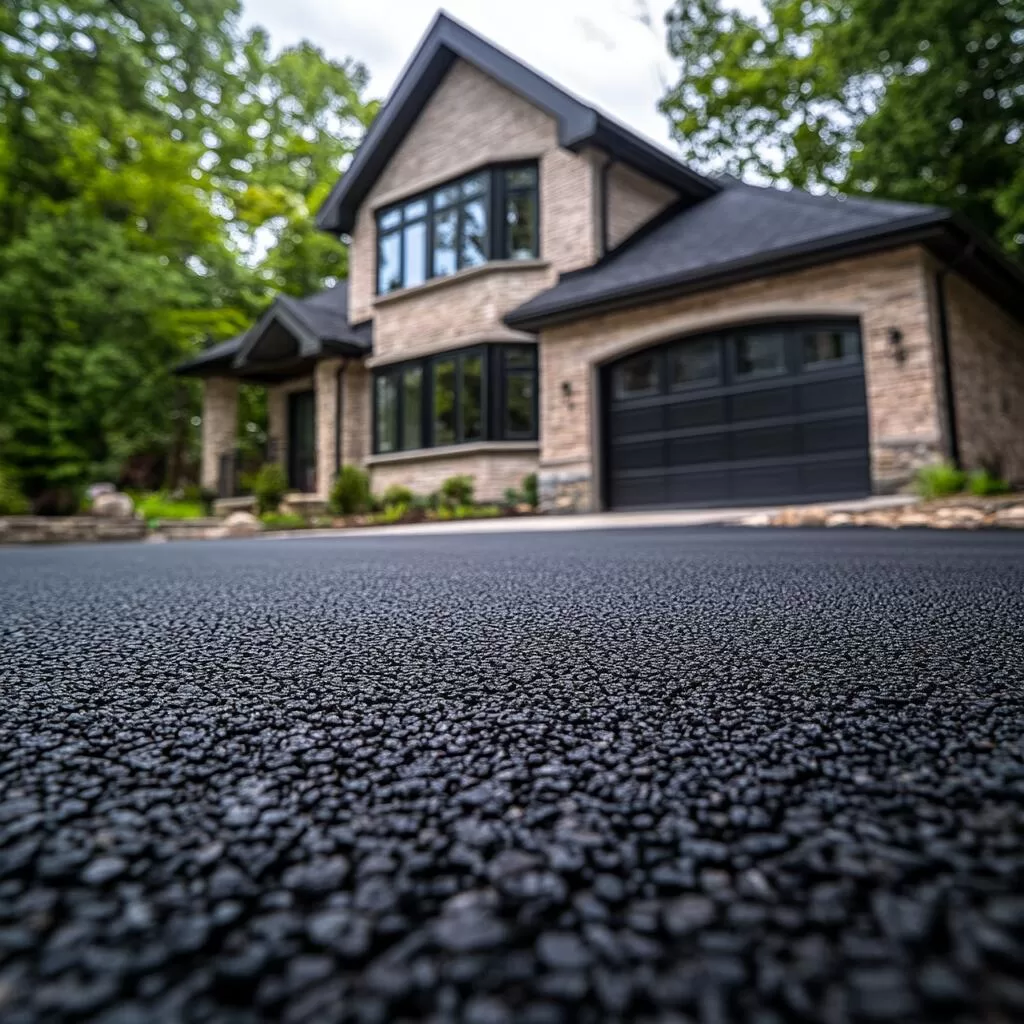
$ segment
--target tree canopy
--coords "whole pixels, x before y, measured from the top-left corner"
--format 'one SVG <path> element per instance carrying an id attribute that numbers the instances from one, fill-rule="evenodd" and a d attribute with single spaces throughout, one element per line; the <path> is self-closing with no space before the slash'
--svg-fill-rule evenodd
<path id="1" fill-rule="evenodd" d="M 677 0 L 667 16 L 670 54 L 679 61 L 680 77 L 661 101 L 684 157 L 701 167 L 805 188 L 871 194 L 886 198 L 942 204 L 958 209 L 1019 257 L 1024 248 L 1024 0 L 765 0 L 762 13 L 745 16 L 726 0 Z"/>
<path id="2" fill-rule="evenodd" d="M 0 9 L 0 371 L 5 399 L 0 406 L 0 456 L 31 495 L 54 493 L 62 500 L 89 478 L 116 478 L 133 459 L 158 470 L 197 410 L 197 392 L 171 377 L 170 366 L 210 341 L 222 340 L 244 329 L 279 290 L 302 295 L 347 272 L 344 246 L 313 228 L 313 214 L 377 109 L 365 96 L 368 72 L 354 60 L 334 61 L 308 43 L 274 54 L 263 30 L 242 31 L 236 0 L 9 0 Z"/>

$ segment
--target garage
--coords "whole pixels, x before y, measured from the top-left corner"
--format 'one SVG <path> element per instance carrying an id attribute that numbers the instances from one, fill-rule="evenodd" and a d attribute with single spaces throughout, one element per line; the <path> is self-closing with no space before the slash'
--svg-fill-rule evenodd
<path id="1" fill-rule="evenodd" d="M 870 493 L 869 434 L 860 331 L 857 321 L 758 324 L 676 340 L 628 355 L 601 370 L 605 507 L 622 509 L 845 499 Z"/>

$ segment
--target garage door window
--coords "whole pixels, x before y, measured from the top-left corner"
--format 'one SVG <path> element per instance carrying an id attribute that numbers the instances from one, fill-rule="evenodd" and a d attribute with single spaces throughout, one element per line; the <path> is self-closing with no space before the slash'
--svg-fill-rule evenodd
<path id="1" fill-rule="evenodd" d="M 860 344 L 858 332 L 851 330 L 834 329 L 805 332 L 802 337 L 802 362 L 805 368 L 811 369 L 860 360 Z"/>
<path id="2" fill-rule="evenodd" d="M 631 399 L 657 394 L 659 390 L 658 356 L 654 353 L 643 353 L 625 362 L 615 370 L 615 396 L 619 399 Z"/>
<path id="3" fill-rule="evenodd" d="M 740 379 L 768 376 L 783 373 L 785 369 L 785 346 L 783 333 L 775 331 L 745 334 L 736 338 L 736 376 Z"/>
<path id="4" fill-rule="evenodd" d="M 671 383 L 672 390 L 680 390 L 712 385 L 719 382 L 720 372 L 719 345 L 717 339 L 706 339 L 681 345 L 670 353 Z"/>

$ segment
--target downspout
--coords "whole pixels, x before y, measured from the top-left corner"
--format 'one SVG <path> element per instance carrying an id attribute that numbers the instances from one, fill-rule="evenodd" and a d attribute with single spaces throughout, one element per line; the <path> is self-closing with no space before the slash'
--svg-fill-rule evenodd
<path id="1" fill-rule="evenodd" d="M 609 252 L 609 239 L 608 235 L 609 223 L 609 196 L 608 181 L 610 172 L 616 162 L 613 158 L 609 158 L 601 167 L 599 179 L 600 225 L 600 247 L 599 258 L 603 258 Z"/>
<path id="2" fill-rule="evenodd" d="M 949 327 L 948 307 L 946 289 L 946 278 L 962 260 L 968 257 L 974 248 L 973 241 L 951 262 L 943 265 L 935 272 L 935 278 L 940 355 L 942 370 L 943 398 L 947 415 L 948 441 L 950 462 L 957 468 L 961 468 L 961 457 L 957 416 L 956 411 Z"/>
<path id="3" fill-rule="evenodd" d="M 343 392 L 344 378 L 347 361 L 343 359 L 340 363 L 336 375 L 335 414 L 335 478 L 339 474 L 342 463 L 342 442 L 343 438 L 342 419 L 344 407 Z"/>

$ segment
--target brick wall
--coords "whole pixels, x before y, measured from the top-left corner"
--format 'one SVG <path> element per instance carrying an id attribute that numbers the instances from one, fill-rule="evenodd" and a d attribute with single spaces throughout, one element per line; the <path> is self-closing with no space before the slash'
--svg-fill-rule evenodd
<path id="1" fill-rule="evenodd" d="M 395 484 L 410 488 L 414 493 L 425 496 L 438 489 L 446 478 L 456 475 L 471 475 L 475 480 L 475 500 L 482 502 L 499 501 L 507 488 L 519 489 L 523 476 L 537 471 L 538 460 L 536 451 L 505 451 L 486 453 L 480 451 L 382 463 L 371 468 L 372 489 L 378 494 Z"/>
<path id="2" fill-rule="evenodd" d="M 607 233 L 609 250 L 617 247 L 643 225 L 671 204 L 677 197 L 677 193 L 621 164 L 614 164 L 609 171 L 607 178 L 607 214 L 608 218 Z"/>
<path id="3" fill-rule="evenodd" d="M 962 461 L 966 468 L 990 467 L 1014 483 L 1024 484 L 1024 325 L 1012 319 L 961 277 L 951 273 L 946 280 L 947 309 L 954 394 Z"/>
<path id="4" fill-rule="evenodd" d="M 571 494 L 573 508 L 593 504 L 597 469 L 594 456 L 596 434 L 594 393 L 597 366 L 626 352 L 678 336 L 765 317 L 836 315 L 859 317 L 862 325 L 871 437 L 871 456 L 874 485 L 878 491 L 891 491 L 907 484 L 917 466 L 940 457 L 944 449 L 939 413 L 932 306 L 925 258 L 918 248 L 906 248 L 891 253 L 845 260 L 808 270 L 593 318 L 544 331 L 541 336 L 541 442 L 540 485 L 552 507 L 562 493 Z M 887 332 L 897 326 L 903 333 L 906 359 L 901 365 L 892 358 Z M 568 399 L 563 392 L 563 381 L 572 388 Z"/>
<path id="5" fill-rule="evenodd" d="M 201 485 L 212 490 L 218 487 L 220 455 L 234 449 L 237 443 L 238 415 L 238 380 L 228 378 L 210 377 L 203 381 L 201 456 Z"/>

